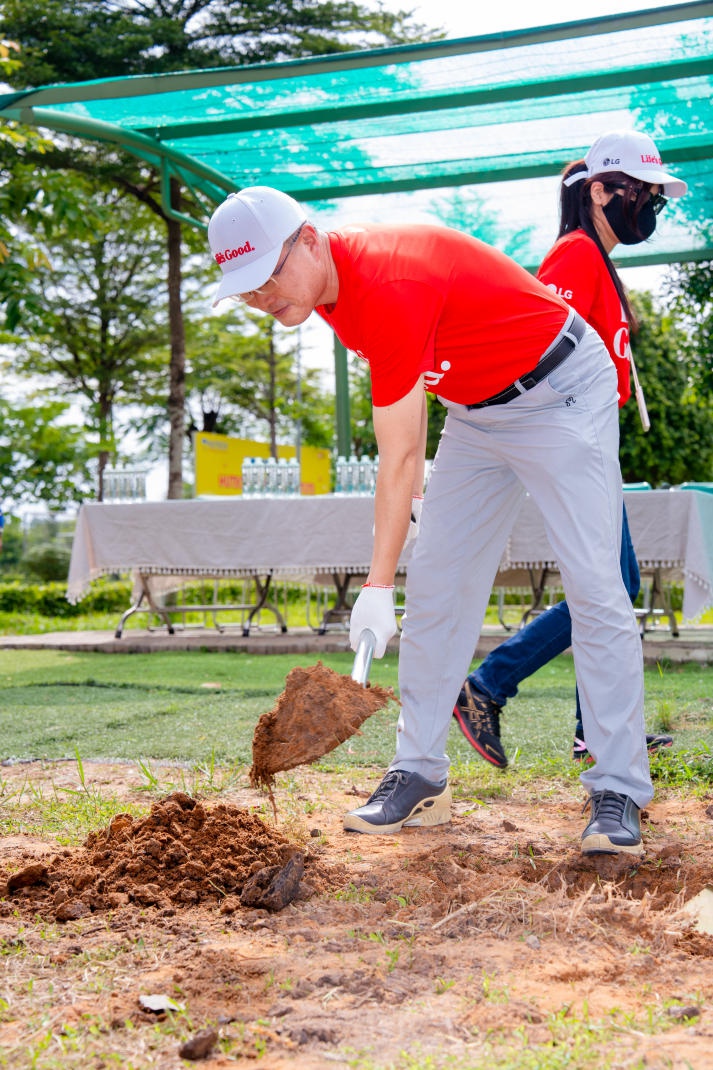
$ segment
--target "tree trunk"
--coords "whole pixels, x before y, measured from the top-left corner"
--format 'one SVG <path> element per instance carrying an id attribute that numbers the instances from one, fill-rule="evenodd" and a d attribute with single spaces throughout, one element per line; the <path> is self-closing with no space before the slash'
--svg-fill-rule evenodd
<path id="1" fill-rule="evenodd" d="M 112 402 L 102 389 L 98 401 L 98 420 L 100 444 L 100 450 L 98 454 L 97 475 L 97 501 L 105 501 L 105 485 L 104 472 L 116 450 L 113 429 L 113 409 Z"/>
<path id="2" fill-rule="evenodd" d="M 170 427 L 168 462 L 169 466 L 167 499 L 179 499 L 183 497 L 183 475 L 182 462 L 185 432 L 185 336 L 181 295 L 182 256 L 181 249 L 181 223 L 169 217 L 167 224 L 168 278 L 168 298 L 170 341 L 170 362 L 168 408 Z M 180 185 L 177 179 L 170 178 L 171 207 L 179 211 L 181 202 Z"/>
<path id="3" fill-rule="evenodd" d="M 270 454 L 276 461 L 278 456 L 277 445 L 277 415 L 276 411 L 277 397 L 276 359 L 275 344 L 275 334 L 274 323 L 271 322 L 268 329 L 269 345 L 269 422 Z"/>

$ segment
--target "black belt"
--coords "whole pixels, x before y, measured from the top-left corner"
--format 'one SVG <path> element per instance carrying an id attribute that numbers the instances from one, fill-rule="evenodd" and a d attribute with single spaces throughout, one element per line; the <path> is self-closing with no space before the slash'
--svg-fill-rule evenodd
<path id="1" fill-rule="evenodd" d="M 565 360 L 579 343 L 584 335 L 586 328 L 586 323 L 577 313 L 573 313 L 573 318 L 564 327 L 560 337 L 554 345 L 541 359 L 533 370 L 525 374 L 502 391 L 482 401 L 464 406 L 469 410 L 495 405 L 505 404 L 515 399 L 539 383 Z"/>

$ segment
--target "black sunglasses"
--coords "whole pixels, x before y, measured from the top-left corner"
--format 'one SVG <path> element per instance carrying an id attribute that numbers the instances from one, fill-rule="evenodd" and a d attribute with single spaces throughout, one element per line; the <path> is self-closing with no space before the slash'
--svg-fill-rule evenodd
<path id="1" fill-rule="evenodd" d="M 636 200 L 642 192 L 645 192 L 645 187 L 626 183 L 605 183 L 606 187 L 613 189 L 619 189 L 628 191 L 634 195 L 631 200 Z M 663 194 L 659 193 L 655 194 L 649 192 L 649 200 L 656 215 L 660 214 L 665 205 L 668 203 L 668 199 Z"/>

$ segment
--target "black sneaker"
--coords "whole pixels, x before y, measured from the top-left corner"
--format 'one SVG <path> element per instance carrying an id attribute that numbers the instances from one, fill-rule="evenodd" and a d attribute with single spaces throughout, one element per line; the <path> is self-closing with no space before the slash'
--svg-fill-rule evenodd
<path id="1" fill-rule="evenodd" d="M 583 809 L 591 806 L 591 818 L 582 835 L 581 851 L 584 855 L 625 853 L 641 857 L 644 853 L 640 829 L 639 808 L 629 796 L 609 790 L 603 790 L 592 794 Z"/>
<path id="2" fill-rule="evenodd" d="M 500 768 L 506 768 L 508 760 L 500 740 L 500 716 L 502 708 L 486 695 L 472 687 L 470 681 L 466 680 L 453 711 L 454 716 L 461 730 L 468 741 L 485 760 Z"/>
<path id="3" fill-rule="evenodd" d="M 437 783 L 431 782 L 417 773 L 393 769 L 385 775 L 381 783 L 366 804 L 346 814 L 343 821 L 344 830 L 375 834 L 390 834 L 398 831 L 404 826 L 431 826 L 445 823 L 450 820 L 451 789 L 445 779 Z"/>
<path id="4" fill-rule="evenodd" d="M 647 750 L 651 753 L 661 749 L 671 747 L 673 743 L 673 737 L 665 734 L 647 734 L 646 738 Z M 590 754 L 586 744 L 583 739 L 575 736 L 573 744 L 573 760 L 583 762 L 589 765 L 593 764 L 594 760 Z"/>

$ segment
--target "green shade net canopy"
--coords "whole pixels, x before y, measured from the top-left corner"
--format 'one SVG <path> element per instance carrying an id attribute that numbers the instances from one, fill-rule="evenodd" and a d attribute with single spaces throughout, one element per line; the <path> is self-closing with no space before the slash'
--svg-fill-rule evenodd
<path id="1" fill-rule="evenodd" d="M 175 177 L 198 198 L 206 218 L 227 192 L 252 184 L 271 184 L 308 203 L 313 219 L 321 225 L 358 220 L 444 222 L 475 234 L 504 249 L 527 267 L 535 268 L 553 241 L 557 226 L 559 174 L 566 162 L 581 157 L 600 132 L 635 127 L 653 136 L 667 168 L 689 182 L 689 195 L 666 207 L 653 242 L 620 250 L 619 264 L 634 265 L 699 259 L 712 257 L 713 183 L 713 2 L 696 2 L 529 30 L 278 63 L 104 80 L 46 87 L 0 96 L 0 116 L 49 131 L 113 143 L 160 169 L 169 212 L 168 180 Z"/>

